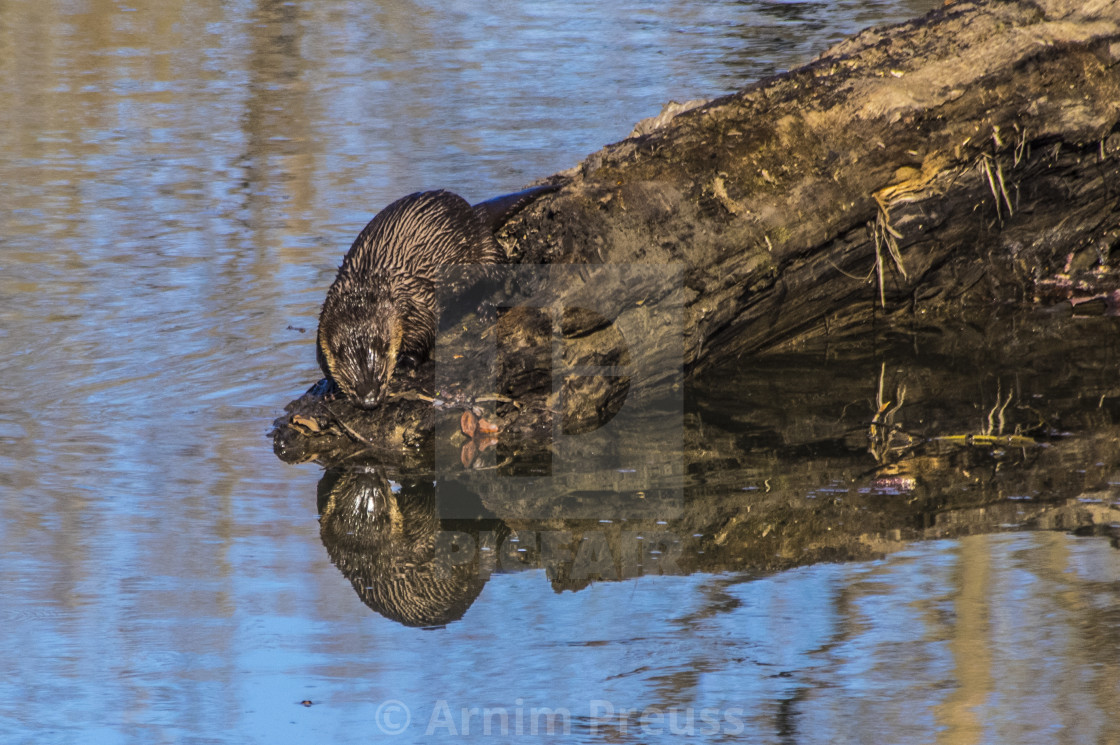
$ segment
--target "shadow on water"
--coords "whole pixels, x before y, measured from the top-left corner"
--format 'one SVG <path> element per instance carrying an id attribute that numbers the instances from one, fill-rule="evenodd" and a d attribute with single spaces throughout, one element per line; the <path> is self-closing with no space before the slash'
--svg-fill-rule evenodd
<path id="1" fill-rule="evenodd" d="M 503 449 L 501 432 L 479 456 L 477 442 L 460 431 L 458 411 L 443 415 L 452 422 L 403 458 L 371 457 L 368 443 L 355 440 L 321 453 L 310 438 L 279 421 L 274 443 L 282 460 L 315 459 L 327 466 L 318 494 L 321 538 L 330 556 L 367 605 L 386 617 L 411 626 L 440 626 L 462 618 L 492 574 L 540 567 L 556 593 L 646 575 L 740 572 L 757 575 L 815 563 L 875 559 L 924 541 L 1000 532 L 1051 530 L 1106 536 L 1120 546 L 1120 325 L 1114 317 L 1073 317 L 1066 308 L 943 326 L 885 330 L 873 335 L 724 365 L 690 381 L 676 431 L 637 459 L 626 459 L 626 444 L 643 425 L 641 417 L 581 450 L 556 445 L 544 460 L 536 450 L 517 471 L 518 446 Z"/>

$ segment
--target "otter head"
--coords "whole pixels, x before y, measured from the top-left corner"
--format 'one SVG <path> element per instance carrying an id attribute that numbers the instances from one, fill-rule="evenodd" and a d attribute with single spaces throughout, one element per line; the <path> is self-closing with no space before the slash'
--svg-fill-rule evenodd
<path id="1" fill-rule="evenodd" d="M 320 316 L 317 344 L 317 357 L 324 374 L 335 382 L 341 392 L 364 408 L 374 408 L 383 401 L 400 355 L 403 332 L 402 316 L 384 285 L 376 282 L 361 288 L 352 288 L 341 282 L 337 282 L 329 291 Z"/>

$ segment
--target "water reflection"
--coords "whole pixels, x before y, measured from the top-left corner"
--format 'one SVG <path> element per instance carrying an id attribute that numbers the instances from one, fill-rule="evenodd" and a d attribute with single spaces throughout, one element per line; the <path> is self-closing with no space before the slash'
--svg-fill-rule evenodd
<path id="1" fill-rule="evenodd" d="M 904 742 L 947 740 L 1108 742 L 1118 740 L 1117 552 L 1108 536 L 1071 537 L 1065 530 L 1108 533 L 1115 497 L 1116 360 L 1101 326 L 1067 357 L 1067 382 L 1046 390 L 1039 381 L 1054 374 L 1011 354 L 970 361 L 972 376 L 936 378 L 923 370 L 954 367 L 952 349 L 915 367 L 879 356 L 854 366 L 838 357 L 751 363 L 687 405 L 689 449 L 709 451 L 686 476 L 690 511 L 631 523 L 547 519 L 556 496 L 485 488 L 489 472 L 463 473 L 459 443 L 451 442 L 438 481 L 417 461 L 367 464 L 355 475 L 278 462 L 263 434 L 278 407 L 317 375 L 312 337 L 318 306 L 349 240 L 382 205 L 419 188 L 450 187 L 476 202 L 569 167 L 672 99 L 708 98 L 804 60 L 865 25 L 915 16 L 941 1 L 790 3 L 365 3 L 24 1 L 0 3 L 0 257 L 0 622 L 0 740 L 6 743 L 375 742 L 385 738 L 380 706 L 399 699 L 412 715 L 402 742 L 421 740 L 443 701 L 462 740 L 510 742 L 518 706 L 568 709 L 570 728 L 539 741 L 680 742 L 655 712 L 692 708 L 698 738 L 711 708 L 721 728 L 706 740 Z M 1004 430 L 1033 430 L 1036 394 L 1048 395 L 1051 435 L 1035 450 L 925 442 L 935 435 L 978 433 L 1011 390 Z M 884 428 L 900 427 L 916 441 L 881 464 L 866 450 L 883 374 Z M 462 709 L 507 709 L 511 734 L 463 734 Z M 447 597 L 422 589 L 445 532 L 478 554 L 451 545 Z M 893 458 L 916 482 L 909 492 L 877 479 Z M 680 539 L 635 553 L 623 532 Z M 1056 530 L 967 536 L 1020 523 Z M 410 589 L 437 604 L 416 614 L 404 601 Z M 1038 348 L 1071 349 L 1058 337 L 1030 337 Z M 796 379 L 791 399 L 772 395 L 782 377 Z M 393 495 L 401 519 L 376 520 Z M 380 587 L 375 613 L 364 602 L 365 587 Z"/>
<path id="2" fill-rule="evenodd" d="M 877 562 L 820 565 L 759 577 L 741 573 L 654 579 L 615 588 L 599 582 L 578 593 L 538 594 L 539 573 L 523 572 L 492 581 L 462 622 L 441 631 L 440 672 L 428 669 L 418 648 L 388 658 L 396 686 L 371 690 L 372 703 L 349 699 L 371 716 L 375 705 L 394 697 L 411 710 L 410 736 L 464 736 L 495 742 L 535 733 L 550 742 L 589 741 L 607 736 L 622 742 L 673 742 L 688 734 L 717 740 L 747 737 L 756 742 L 928 742 L 936 737 L 949 741 L 1053 742 L 1055 730 L 1071 742 L 1104 742 L 1117 733 L 1111 710 L 1118 682 L 1113 654 L 1120 631 L 1115 617 L 1117 554 L 1094 539 L 1035 533 L 973 536 L 959 540 L 917 544 Z M 475 657 L 462 654 L 466 640 L 485 642 L 490 658 L 510 660 L 511 675 L 473 676 Z M 533 714 L 546 708 L 559 718 L 555 733 Z M 496 713 L 489 727 L 481 715 L 483 706 Z M 1041 619 L 1045 619 L 1045 642 L 1038 646 Z M 550 679 L 546 692 L 533 681 Z"/>
<path id="3" fill-rule="evenodd" d="M 299 461 L 309 452 L 330 466 L 320 485 L 321 536 L 333 561 L 355 585 L 363 601 L 386 617 L 413 625 L 443 624 L 460 617 L 493 574 L 544 568 L 543 578 L 557 592 L 648 576 L 771 571 L 822 562 L 866 560 L 909 549 L 911 541 L 1021 530 L 1060 530 L 1107 537 L 1120 547 L 1120 436 L 1114 371 L 1120 356 L 1117 320 L 1021 313 L 1011 317 L 992 316 L 968 333 L 956 328 L 897 329 L 874 337 L 833 341 L 824 349 L 761 358 L 710 372 L 691 386 L 680 451 L 657 447 L 635 469 L 652 485 L 679 482 L 680 490 L 642 492 L 638 510 L 631 489 L 609 487 L 617 449 L 601 437 L 592 448 L 558 448 L 546 453 L 546 478 L 526 479 L 497 463 L 481 469 L 456 456 L 455 447 L 469 448 L 474 441 L 444 428 L 436 437 L 436 458 L 380 461 L 367 442 L 354 438 L 342 447 L 323 446 L 326 426 L 310 437 L 278 419 L 277 453 Z M 374 589 L 394 581 L 408 585 L 408 596 L 441 595 L 454 613 L 404 618 L 397 607 L 386 609 Z M 986 339 L 1007 339 L 1001 359 L 988 357 Z M 519 438 L 506 446 L 507 464 L 517 462 Z M 632 434 L 623 426 L 613 436 L 625 442 Z M 442 414 L 458 424 L 458 410 Z M 518 380 L 532 378 L 519 366 Z M 494 449 L 504 452 L 501 432 Z"/>
<path id="4" fill-rule="evenodd" d="M 391 484 L 381 468 L 328 471 L 319 484 L 320 535 L 333 564 L 349 579 L 362 602 L 385 617 L 409 626 L 436 627 L 458 620 L 475 599 L 485 583 L 477 547 L 501 542 L 509 531 L 489 529 L 480 541 L 483 525 L 475 524 L 470 532 L 453 531 L 451 525 L 441 526 L 435 503 L 435 489 L 430 482 L 413 481 Z M 493 528 L 502 528 L 496 520 Z"/>

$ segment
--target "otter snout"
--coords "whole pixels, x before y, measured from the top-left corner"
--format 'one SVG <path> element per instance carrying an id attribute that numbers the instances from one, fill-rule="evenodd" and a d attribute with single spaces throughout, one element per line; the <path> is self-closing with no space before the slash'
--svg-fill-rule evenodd
<path id="1" fill-rule="evenodd" d="M 384 400 L 387 386 L 383 385 L 381 381 L 376 379 L 367 382 L 358 384 L 354 386 L 354 397 L 360 406 L 367 409 L 376 408 Z"/>

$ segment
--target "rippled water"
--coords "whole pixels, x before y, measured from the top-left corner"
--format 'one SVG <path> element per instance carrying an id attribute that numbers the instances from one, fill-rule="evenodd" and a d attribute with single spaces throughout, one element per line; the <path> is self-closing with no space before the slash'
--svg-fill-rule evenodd
<path id="1" fill-rule="evenodd" d="M 375 742 L 408 720 L 400 741 L 465 738 L 507 742 L 539 723 L 543 706 L 560 719 L 553 741 L 676 742 L 687 728 L 715 742 L 1118 742 L 1115 701 L 1120 700 L 1120 559 L 1106 538 L 1030 532 L 916 543 L 881 560 L 808 566 L 777 573 L 714 571 L 590 584 L 576 592 L 554 592 L 542 568 L 496 573 L 461 620 L 438 630 L 410 629 L 369 611 L 327 555 L 317 523 L 318 466 L 284 464 L 266 434 L 283 405 L 318 378 L 312 343 L 319 303 L 349 242 L 371 214 L 396 197 L 421 188 L 447 187 L 477 201 L 573 165 L 671 100 L 715 96 L 804 61 L 859 28 L 924 13 L 935 2 L 413 3 L 131 3 L 90 1 L 0 4 L 0 438 L 0 654 L 0 740 L 7 743 Z"/>

